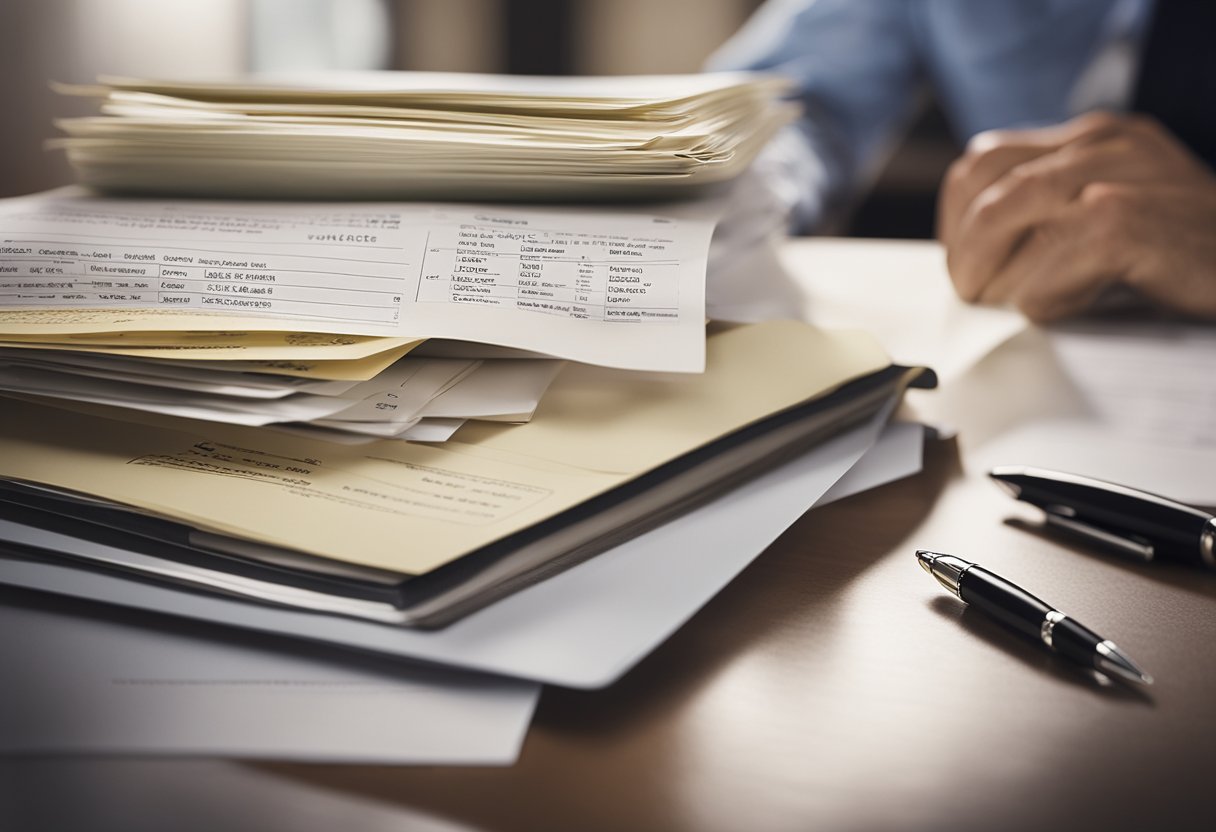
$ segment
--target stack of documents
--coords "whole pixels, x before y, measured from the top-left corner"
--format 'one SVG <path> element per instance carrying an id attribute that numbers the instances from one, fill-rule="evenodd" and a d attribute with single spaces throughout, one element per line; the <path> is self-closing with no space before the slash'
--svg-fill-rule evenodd
<path id="1" fill-rule="evenodd" d="M 105 544 L 104 566 L 274 603 L 402 625 L 437 626 L 658 524 L 881 410 L 918 373 L 893 367 L 871 339 L 860 333 L 828 334 L 793 322 L 736 327 L 713 335 L 707 372 L 672 378 L 573 364 L 557 379 L 529 424 L 468 427 L 446 444 L 380 443 L 353 448 L 230 425 L 206 426 L 149 416 L 135 424 L 77 404 L 72 410 L 13 400 L 0 416 L 0 476 L 6 479 L 0 511 L 9 521 L 74 534 Z"/>
<path id="2" fill-rule="evenodd" d="M 928 383 L 929 374 L 893 365 L 871 337 L 784 321 L 706 329 L 706 321 L 787 318 L 798 298 L 783 289 L 771 243 L 784 218 L 772 196 L 740 175 L 768 135 L 790 117 L 778 82 L 753 76 L 572 80 L 393 75 L 296 86 L 196 85 L 113 80 L 101 89 L 103 116 L 64 123 L 68 153 L 83 183 L 119 193 L 162 192 L 175 198 L 115 198 L 70 190 L 0 202 L 0 583 L 236 626 L 242 631 L 141 633 L 145 619 L 0 597 L 0 616 L 14 628 L 40 631 L 5 658 L 30 682 L 6 701 L 20 725 L 7 748 L 165 750 L 349 760 L 506 762 L 513 758 L 541 682 L 594 687 L 609 683 L 664 639 L 816 499 L 857 488 L 840 479 L 873 445 L 906 386 Z M 290 706 L 270 689 L 282 683 L 345 687 L 293 706 L 359 712 L 333 733 L 239 727 Z M 90 698 L 100 731 L 66 730 L 61 716 L 39 717 L 42 685 L 112 693 Z M 252 630 L 451 666 L 426 672 L 257 640 Z M 74 644 L 104 658 L 85 674 L 29 672 L 35 653 Z M 129 715 L 188 711 L 230 723 L 227 730 L 152 731 Z M 356 703 L 373 694 L 414 714 L 389 743 L 361 736 L 382 711 Z M 510 198 L 515 203 L 268 202 L 299 197 Z M 586 201 L 646 197 L 646 207 L 522 206 L 520 200 Z M 259 197 L 254 201 L 189 200 L 180 196 Z M 697 199 L 656 204 L 671 193 Z"/>
<path id="3" fill-rule="evenodd" d="M 103 190 L 159 194 L 270 198 L 552 199 L 651 198 L 738 176 L 777 129 L 794 118 L 795 107 L 779 99 L 788 84 L 771 76 L 727 73 L 653 77 L 544 78 L 434 73 L 359 73 L 294 79 L 286 83 L 194 83 L 111 78 L 94 87 L 62 89 L 101 97 L 101 116 L 59 121 L 68 138 L 58 140 L 83 183 Z"/>
<path id="4" fill-rule="evenodd" d="M 440 631 L 410 630 L 244 603 L 64 567 L 52 560 L 13 559 L 0 550 L 0 582 L 56 593 L 0 592 L 9 683 L 0 688 L 0 746 L 6 752 L 123 752 L 406 763 L 508 764 L 514 760 L 539 687 L 533 679 L 566 686 L 603 687 L 647 654 L 807 509 L 920 470 L 920 426 L 896 423 L 879 432 L 884 412 L 862 424 L 686 515 L 542 583 L 534 585 Z M 29 545 L 86 555 L 96 545 L 63 533 L 30 531 Z M 326 643 L 360 648 L 352 651 L 326 649 Z M 456 670 L 462 667 L 494 672 L 495 676 Z M 269 642 L 260 632 L 288 635 Z M 204 628 L 191 618 L 223 625 Z"/>
<path id="5" fill-rule="evenodd" d="M 0 392 L 103 405 L 239 425 L 270 426 L 346 443 L 388 438 L 419 441 L 444 441 L 470 419 L 510 422 L 527 422 L 563 362 L 550 359 L 455 359 L 400 355 L 414 344 L 410 342 L 361 359 L 308 361 L 290 358 L 293 348 L 287 344 L 279 360 L 190 360 L 166 348 L 177 340 L 167 333 L 149 333 L 160 338 L 161 349 L 173 358 L 152 358 L 115 351 L 127 349 L 118 336 L 112 344 L 92 338 L 65 343 L 28 341 L 0 348 Z"/>
<path id="6" fill-rule="evenodd" d="M 290 427 L 345 442 L 372 437 L 443 441 L 469 419 L 526 422 L 565 359 L 642 370 L 688 372 L 704 367 L 705 278 L 715 207 L 697 204 L 655 211 L 550 209 L 419 203 L 235 203 L 106 199 L 70 192 L 56 192 L 0 202 L 0 390 L 241 425 Z"/>
<path id="7" fill-rule="evenodd" d="M 449 203 L 294 203 L 108 199 L 67 191 L 0 201 L 0 327 L 5 339 L 108 333 L 199 332 L 239 334 L 236 347 L 247 333 L 326 333 L 345 343 L 352 336 L 416 340 L 438 338 L 515 348 L 571 360 L 637 370 L 699 372 L 704 368 L 705 280 L 718 204 L 697 202 L 646 209 L 496 206 Z M 379 342 L 384 350 L 404 344 Z"/>
<path id="8" fill-rule="evenodd" d="M 863 334 L 828 334 L 791 322 L 755 325 L 706 337 L 704 292 L 716 209 L 704 202 L 636 210 L 409 203 L 265 203 L 112 199 L 55 192 L 0 204 L 0 390 L 14 396 L 0 414 L 0 474 L 7 519 L 105 543 L 107 566 L 280 604 L 402 625 L 438 626 L 665 520 L 876 412 L 911 379 Z M 434 446 L 376 439 L 449 440 Z M 332 443 L 335 435 L 372 441 Z"/>

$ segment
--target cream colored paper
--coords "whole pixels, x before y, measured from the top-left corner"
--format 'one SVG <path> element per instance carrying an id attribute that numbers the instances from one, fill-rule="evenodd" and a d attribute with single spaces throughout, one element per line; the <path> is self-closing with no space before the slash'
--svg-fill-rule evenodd
<path id="1" fill-rule="evenodd" d="M 115 79 L 87 88 L 58 87 L 62 92 L 102 97 L 100 116 L 59 120 L 56 125 L 68 135 L 50 142 L 50 147 L 65 149 L 81 183 L 99 188 L 146 194 L 273 198 L 486 199 L 587 201 L 606 196 L 654 199 L 657 189 L 673 193 L 698 184 L 726 181 L 744 171 L 771 134 L 796 116 L 799 107 L 782 98 L 789 81 L 759 74 L 703 74 L 659 77 L 549 78 L 437 73 L 368 73 L 345 75 L 297 75 L 282 85 L 254 78 L 213 85 Z"/>
<path id="2" fill-rule="evenodd" d="M 236 425 L 261 426 L 293 422 L 311 422 L 329 418 L 386 425 L 416 421 L 416 412 L 478 366 L 479 362 L 454 359 L 408 359 L 398 362 L 371 380 L 341 386 L 345 389 L 315 392 L 297 390 L 281 396 L 224 394 L 217 389 L 190 390 L 174 385 L 158 385 L 147 379 L 136 381 L 102 369 L 83 374 L 0 362 L 0 390 L 72 402 L 83 402 Z M 396 435 L 400 428 L 379 435 Z"/>
<path id="3" fill-rule="evenodd" d="M 323 73 L 293 73 L 279 77 L 244 78 L 197 81 L 150 80 L 111 76 L 100 77 L 98 84 L 115 89 L 205 100 L 293 102 L 388 102 L 394 107 L 424 102 L 431 109 L 445 104 L 451 109 L 470 104 L 491 104 L 504 111 L 530 113 L 562 109 L 604 111 L 636 110 L 642 117 L 687 109 L 690 102 L 733 97 L 741 86 L 780 91 L 790 85 L 780 77 L 728 72 L 679 75 L 646 75 L 599 77 L 545 77 L 492 74 L 422 72 L 327 72 Z"/>
<path id="4" fill-rule="evenodd" d="M 37 345 L 21 342 L 0 340 L 0 347 L 37 351 L 44 348 L 70 352 L 166 360 L 185 365 L 191 364 L 234 372 L 253 372 L 324 380 L 347 381 L 364 381 L 374 377 L 411 351 L 418 342 L 414 342 L 362 358 L 340 359 L 310 359 L 304 355 L 292 358 L 292 348 L 277 348 L 239 347 L 214 349 L 186 347 L 176 348 L 134 348 L 94 346 L 81 346 L 72 344 Z M 258 359 L 238 357 L 252 355 L 276 356 Z M 313 351 L 307 348 L 301 351 L 307 354 Z"/>
<path id="5" fill-rule="evenodd" d="M 0 474 L 99 495 L 212 530 L 346 561 L 408 573 L 422 573 L 585 500 L 737 428 L 886 366 L 887 360 L 869 337 L 857 332 L 823 333 L 801 324 L 786 322 L 739 327 L 709 338 L 709 367 L 703 376 L 679 378 L 669 390 L 629 372 L 608 373 L 585 366 L 569 366 L 553 384 L 531 423 L 518 426 L 469 426 L 454 440 L 437 447 L 391 441 L 354 446 L 326 444 L 276 432 L 148 419 L 137 425 L 25 402 L 6 401 L 0 411 Z"/>
<path id="6" fill-rule="evenodd" d="M 373 378 L 394 364 L 398 360 L 411 352 L 422 341 L 411 341 L 401 346 L 361 358 L 339 359 L 309 359 L 303 356 L 296 358 L 282 356 L 276 359 L 238 359 L 226 361 L 223 368 L 243 372 L 254 372 L 322 380 L 347 381 L 365 381 Z M 201 360 L 195 363 L 211 366 L 215 369 L 220 369 L 220 361 Z"/>
<path id="7" fill-rule="evenodd" d="M 714 372 L 699 376 L 641 376 L 597 367 L 570 365 L 549 389 L 527 431 L 471 423 L 459 434 L 458 443 L 535 458 L 542 458 L 590 470 L 633 476 L 653 466 L 653 460 L 671 458 L 700 446 L 706 440 L 809 397 L 821 394 L 860 374 L 886 366 L 890 361 L 877 342 L 865 333 L 819 330 L 795 321 L 776 321 L 728 330 L 712 337 Z"/>
<path id="8" fill-rule="evenodd" d="M 36 335 L 32 334 L 4 333 L 0 345 L 17 348 L 94 352 L 105 354 L 188 361 L 197 360 L 271 362 L 355 362 L 366 359 L 394 361 L 424 342 L 412 339 L 287 332 L 189 332 L 130 331 L 116 332 Z"/>

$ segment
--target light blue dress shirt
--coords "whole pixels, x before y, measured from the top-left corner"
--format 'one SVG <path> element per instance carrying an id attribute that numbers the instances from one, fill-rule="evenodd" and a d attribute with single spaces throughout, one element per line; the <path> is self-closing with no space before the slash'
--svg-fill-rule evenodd
<path id="1" fill-rule="evenodd" d="M 865 185 L 912 116 L 926 86 L 932 88 L 961 142 L 989 128 L 1059 123 L 1093 107 L 1120 109 L 1129 100 L 1138 48 L 1146 27 L 1152 0 L 770 0 L 711 61 L 710 69 L 745 69 L 773 71 L 793 78 L 806 113 L 799 123 L 776 139 L 757 165 L 791 212 L 791 224 L 800 231 L 822 226 L 851 195 Z"/>

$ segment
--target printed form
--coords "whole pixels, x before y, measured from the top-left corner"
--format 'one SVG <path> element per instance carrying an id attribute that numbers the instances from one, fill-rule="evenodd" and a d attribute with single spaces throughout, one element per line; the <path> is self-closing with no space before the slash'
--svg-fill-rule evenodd
<path id="1" fill-rule="evenodd" d="M 705 274 L 713 217 L 618 209 L 544 208 L 423 203 L 275 203 L 106 199 L 60 191 L 0 202 L 0 331 L 16 335 L 52 335 L 108 331 L 253 330 L 326 332 L 352 335 L 461 339 L 525 349 L 589 363 L 631 369 L 696 372 L 704 369 Z"/>

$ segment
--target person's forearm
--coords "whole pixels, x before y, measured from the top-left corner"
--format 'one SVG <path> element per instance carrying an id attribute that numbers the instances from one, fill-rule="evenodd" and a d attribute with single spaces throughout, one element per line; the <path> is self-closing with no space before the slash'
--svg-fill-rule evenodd
<path id="1" fill-rule="evenodd" d="M 788 209 L 791 229 L 801 233 L 829 228 L 861 184 L 914 105 L 918 74 L 908 4 L 876 0 L 819 0 L 803 3 L 767 3 L 750 22 L 709 61 L 710 70 L 757 70 L 786 75 L 796 83 L 794 96 L 805 107 L 802 119 L 776 139 L 757 162 L 760 171 Z"/>

